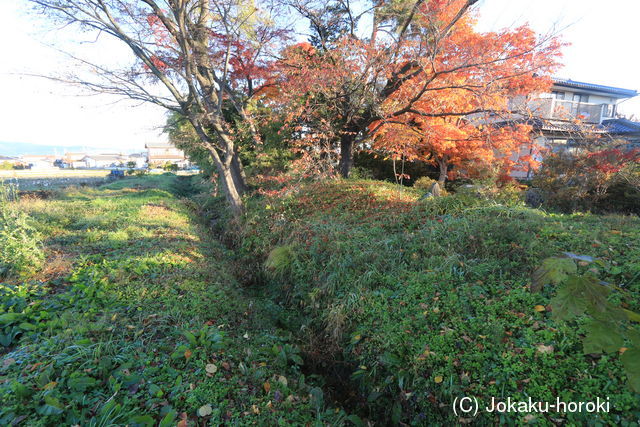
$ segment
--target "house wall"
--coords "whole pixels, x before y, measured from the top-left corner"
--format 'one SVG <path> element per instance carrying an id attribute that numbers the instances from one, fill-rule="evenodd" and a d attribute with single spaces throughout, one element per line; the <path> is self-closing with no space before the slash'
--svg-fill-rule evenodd
<path id="1" fill-rule="evenodd" d="M 166 148 L 148 148 L 148 156 L 151 157 L 160 157 L 160 158 L 165 156 L 169 157 L 174 156 L 178 156 L 182 157 L 185 154 L 181 150 L 171 147 Z"/>

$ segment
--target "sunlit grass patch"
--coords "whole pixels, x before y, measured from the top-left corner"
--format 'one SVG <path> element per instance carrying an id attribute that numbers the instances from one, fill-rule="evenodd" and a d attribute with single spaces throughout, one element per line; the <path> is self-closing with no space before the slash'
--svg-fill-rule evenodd
<path id="1" fill-rule="evenodd" d="M 260 309 L 266 304 L 243 294 L 233 275 L 228 251 L 208 237 L 187 206 L 166 191 L 153 188 L 157 183 L 170 187 L 171 175 L 155 179 L 118 182 L 113 188 L 67 190 L 52 199 L 25 201 L 19 205 L 45 239 L 46 266 L 32 284 L 0 285 L 0 316 L 0 320 L 0 426 L 19 421 L 29 425 L 139 425 L 176 424 L 183 412 L 189 423 L 277 425 L 287 424 L 302 425 L 313 423 L 318 413 L 306 398 L 318 381 L 301 376 L 299 351 Z M 334 420 L 346 417 L 344 411 L 327 410 L 323 419 Z M 212 413 L 204 419 L 197 410 L 211 404 Z M 127 184 L 137 184 L 137 189 L 126 189 Z"/>

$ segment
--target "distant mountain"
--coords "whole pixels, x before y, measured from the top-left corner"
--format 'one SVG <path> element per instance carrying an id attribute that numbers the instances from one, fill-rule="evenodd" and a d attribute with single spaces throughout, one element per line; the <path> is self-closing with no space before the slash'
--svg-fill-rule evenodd
<path id="1" fill-rule="evenodd" d="M 0 142 L 0 155 L 9 156 L 19 156 L 27 154 L 34 155 L 52 155 L 56 154 L 61 155 L 67 152 L 119 152 L 122 150 L 111 148 L 100 147 L 66 146 L 44 145 L 26 143 L 10 142 Z"/>

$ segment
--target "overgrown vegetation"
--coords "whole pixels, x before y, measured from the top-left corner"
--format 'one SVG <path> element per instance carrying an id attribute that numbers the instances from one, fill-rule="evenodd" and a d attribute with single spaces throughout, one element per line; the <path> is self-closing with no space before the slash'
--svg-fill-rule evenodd
<path id="1" fill-rule="evenodd" d="M 542 190 L 547 207 L 567 212 L 590 210 L 594 212 L 603 213 L 619 212 L 640 214 L 640 150 L 618 144 L 611 146 L 588 146 L 577 153 L 563 152 L 551 154 L 544 159 L 541 169 L 534 176 L 533 185 Z"/>
<path id="2" fill-rule="evenodd" d="M 9 276 L 26 276 L 40 268 L 44 258 L 39 233 L 30 225 L 28 216 L 15 207 L 14 203 L 18 198 L 16 187 L 11 185 L 5 185 L 0 181 L 0 279 Z"/>
<path id="3" fill-rule="evenodd" d="M 588 329 L 584 321 L 566 323 L 553 316 L 555 288 L 547 287 L 539 293 L 530 292 L 531 274 L 545 258 L 571 251 L 601 260 L 595 267 L 601 279 L 624 289 L 624 308 L 637 312 L 640 307 L 640 221 L 637 217 L 554 214 L 524 207 L 514 193 L 474 191 L 419 201 L 421 192 L 373 181 L 334 181 L 307 185 L 299 194 L 252 200 L 244 229 L 237 241 L 248 270 L 259 270 L 262 258 L 267 260 L 263 273 L 254 276 L 254 285 L 282 307 L 280 322 L 294 332 L 316 372 L 339 378 L 332 391 L 360 417 L 380 424 L 441 425 L 472 421 L 454 416 L 451 406 L 457 396 L 475 396 L 487 405 L 490 398 L 550 401 L 586 401 L 610 397 L 612 411 L 607 414 L 478 414 L 479 422 L 598 424 L 634 424 L 640 415 L 639 395 L 631 389 L 620 355 L 632 343 L 616 339 L 621 348 L 602 354 L 584 354 L 582 335 Z M 273 271 L 274 255 L 286 251 L 296 255 L 292 263 L 280 263 L 290 271 L 286 277 Z"/>
<path id="4" fill-rule="evenodd" d="M 186 204 L 168 191 L 187 191 L 191 187 L 170 175 L 128 178 L 99 189 L 68 189 L 47 200 L 28 198 L 3 203 L 3 209 L 19 212 L 45 240 L 46 263 L 43 269 L 26 281 L 10 280 L 0 285 L 0 425 L 110 425 L 151 426 L 243 424 L 268 425 L 324 423 L 338 424 L 347 417 L 343 410 L 325 410 L 320 378 L 301 375 L 302 358 L 288 331 L 276 327 L 273 317 L 279 310 L 271 302 L 243 294 L 231 271 L 229 252 L 207 234 L 187 205 L 197 209 L 193 202 Z"/>

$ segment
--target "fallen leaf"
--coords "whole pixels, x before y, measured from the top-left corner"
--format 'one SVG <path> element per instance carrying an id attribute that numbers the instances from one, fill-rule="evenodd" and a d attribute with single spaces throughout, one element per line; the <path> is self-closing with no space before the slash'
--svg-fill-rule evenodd
<path id="1" fill-rule="evenodd" d="M 184 352 L 184 356 L 187 360 L 188 359 L 192 356 L 192 351 L 188 349 Z"/>
<path id="2" fill-rule="evenodd" d="M 212 406 L 209 404 L 201 406 L 198 410 L 198 414 L 200 417 L 204 417 L 212 414 Z"/>
<path id="3" fill-rule="evenodd" d="M 542 344 L 538 346 L 537 347 L 537 351 L 542 354 L 546 354 L 553 353 L 554 349 L 554 347 L 552 346 L 546 346 Z"/>
<path id="4" fill-rule="evenodd" d="M 288 387 L 288 381 L 286 377 L 281 375 L 279 376 L 278 377 L 278 382 L 279 382 L 286 387 L 287 385 Z"/>
<path id="5" fill-rule="evenodd" d="M 216 365 L 214 364 L 207 364 L 205 368 L 206 372 L 210 374 L 212 374 L 216 373 L 218 369 Z"/>
<path id="6" fill-rule="evenodd" d="M 535 311 L 538 312 L 542 312 L 546 311 L 546 310 L 545 306 L 541 305 L 536 305 L 534 308 Z"/>
<path id="7" fill-rule="evenodd" d="M 50 382 L 43 387 L 44 390 L 49 390 L 54 388 L 57 384 L 57 382 L 55 381 L 51 381 L 53 382 Z"/>
<path id="8" fill-rule="evenodd" d="M 255 405 L 252 405 L 252 412 L 257 415 L 258 414 L 260 414 L 259 408 Z"/>
<path id="9" fill-rule="evenodd" d="M 436 376 L 434 379 L 435 382 L 438 383 L 438 384 L 443 382 L 443 377 L 441 376 Z"/>
<path id="10" fill-rule="evenodd" d="M 265 382 L 263 385 L 263 387 L 266 393 L 269 393 L 271 388 L 271 386 L 269 382 Z"/>

